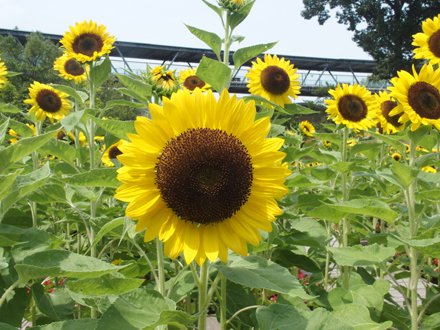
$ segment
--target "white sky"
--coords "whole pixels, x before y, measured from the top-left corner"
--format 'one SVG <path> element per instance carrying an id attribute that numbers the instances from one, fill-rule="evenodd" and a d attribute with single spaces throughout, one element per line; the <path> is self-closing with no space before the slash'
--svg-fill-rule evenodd
<path id="1" fill-rule="evenodd" d="M 123 1 L 109 0 L 76 0 L 72 1 L 54 0 L 0 0 L 0 28 L 11 29 L 17 26 L 22 31 L 39 31 L 43 33 L 63 34 L 69 26 L 81 21 L 90 19 L 107 26 L 108 31 L 120 41 L 128 41 L 155 44 L 204 48 L 208 48 L 187 30 L 184 23 L 222 35 L 222 27 L 217 15 L 213 12 L 200 0 L 127 0 Z M 328 20 L 322 27 L 318 24 L 316 18 L 307 21 L 299 14 L 303 7 L 302 0 L 257 0 L 249 17 L 236 29 L 235 34 L 247 37 L 240 46 L 248 46 L 259 43 L 278 42 L 271 52 L 283 55 L 357 59 L 372 59 L 351 40 L 353 34 L 346 30 L 345 26 L 338 24 L 335 19 Z M 210 0 L 213 4 L 217 0 Z"/>

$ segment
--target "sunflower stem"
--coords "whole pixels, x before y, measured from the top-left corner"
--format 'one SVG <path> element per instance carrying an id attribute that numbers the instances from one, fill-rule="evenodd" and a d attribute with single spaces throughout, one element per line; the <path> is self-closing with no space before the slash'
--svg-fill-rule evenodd
<path id="1" fill-rule="evenodd" d="M 221 297 L 220 301 L 221 305 L 220 310 L 220 326 L 221 330 L 226 330 L 226 326 L 227 322 L 226 318 L 227 310 L 227 282 L 226 277 L 222 274 L 220 274 L 221 278 L 220 277 L 221 283 Z"/>
<path id="2" fill-rule="evenodd" d="M 157 237 L 156 240 L 156 251 L 157 255 L 158 279 L 157 289 L 161 295 L 166 296 L 165 293 L 165 281 L 164 260 L 163 245 L 162 243 Z"/>
<path id="3" fill-rule="evenodd" d="M 209 268 L 209 262 L 205 261 L 200 268 L 199 288 L 198 293 L 198 310 L 199 314 L 198 319 L 198 330 L 206 330 L 207 308 L 207 299 L 208 280 Z"/>
<path id="4" fill-rule="evenodd" d="M 229 11 L 226 11 L 226 20 L 224 25 L 225 29 L 224 46 L 223 63 L 228 66 L 229 66 L 229 59 L 230 39 L 232 32 L 230 28 L 230 15 Z M 229 80 L 228 84 L 229 85 L 224 88 L 228 89 L 229 87 L 230 82 Z"/>
<path id="5" fill-rule="evenodd" d="M 326 254 L 325 268 L 324 279 L 324 290 L 328 291 L 329 272 L 330 260 L 330 253 L 329 249 L 327 249 Z M 331 225 L 327 223 L 326 222 L 326 227 L 328 243 L 328 247 L 330 247 L 331 241 Z"/>

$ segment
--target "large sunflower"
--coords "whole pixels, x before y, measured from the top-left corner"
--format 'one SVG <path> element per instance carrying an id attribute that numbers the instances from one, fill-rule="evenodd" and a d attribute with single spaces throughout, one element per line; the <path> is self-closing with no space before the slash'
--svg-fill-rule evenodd
<path id="1" fill-rule="evenodd" d="M 94 61 L 105 55 L 110 54 L 116 37 L 110 35 L 107 31 L 105 25 L 99 25 L 91 20 L 81 22 L 69 27 L 69 31 L 65 33 L 60 41 L 68 53 L 78 61 L 82 63 Z"/>
<path id="2" fill-rule="evenodd" d="M 4 63 L 0 57 L 0 88 L 4 86 L 7 82 L 7 76 L 8 72 L 6 67 Z"/>
<path id="3" fill-rule="evenodd" d="M 356 84 L 352 85 L 344 84 L 342 86 L 338 84 L 336 88 L 329 90 L 329 94 L 333 96 L 334 99 L 329 99 L 325 100 L 327 107 L 326 111 L 329 115 L 329 119 L 333 120 L 337 124 L 342 124 L 349 128 L 356 130 L 367 130 L 375 124 L 376 112 L 375 114 L 374 104 L 375 100 L 373 95 L 363 86 Z"/>
<path id="4" fill-rule="evenodd" d="M 86 69 L 87 71 L 89 67 L 87 64 L 85 69 L 81 63 L 67 53 L 64 53 L 63 55 L 57 58 L 54 64 L 54 69 L 59 72 L 59 76 L 66 80 L 72 80 L 77 84 L 82 82 L 87 79 L 87 74 Z"/>
<path id="5" fill-rule="evenodd" d="M 24 103 L 29 104 L 33 107 L 28 111 L 35 116 L 37 120 L 41 121 L 48 117 L 52 119 L 60 120 L 70 112 L 72 105 L 67 99 L 68 95 L 67 94 L 56 89 L 49 85 L 43 84 L 35 81 L 29 88 L 29 99 L 24 100 Z"/>
<path id="6" fill-rule="evenodd" d="M 418 47 L 414 49 L 414 59 L 428 59 L 431 64 L 440 64 L 440 14 L 432 19 L 429 18 L 422 23 L 422 27 L 423 33 L 418 33 L 413 35 L 413 40 L 412 45 Z"/>
<path id="7" fill-rule="evenodd" d="M 156 237 L 165 242 L 165 253 L 174 259 L 183 252 L 187 264 L 194 260 L 201 265 L 207 258 L 213 261 L 217 259 L 227 260 L 228 248 L 242 255 L 247 255 L 247 242 L 257 246 L 260 241 L 260 230 L 270 231 L 276 216 L 283 213 L 275 201 L 287 192 L 284 181 L 289 172 L 287 165 L 282 163 L 285 154 L 279 151 L 284 141 L 279 138 L 266 138 L 270 128 L 270 120 L 266 117 L 255 121 L 256 109 L 252 102 L 245 103 L 224 91 L 217 101 L 211 90 L 203 93 L 199 88 L 192 92 L 181 90 L 173 94 L 170 99 L 164 97 L 162 106 L 151 104 L 150 109 L 152 120 L 139 116 L 135 122 L 136 134 L 128 135 L 132 143 L 124 143 L 120 148 L 123 153 L 117 157 L 124 166 L 118 170 L 118 179 L 124 183 L 117 191 L 115 197 L 129 203 L 125 213 L 138 221 L 137 230 L 145 230 L 145 241 L 149 241 Z"/>
<path id="8" fill-rule="evenodd" d="M 299 74 L 296 74 L 297 70 L 289 61 L 283 58 L 279 59 L 276 55 L 272 56 L 265 53 L 263 62 L 260 58 L 257 58 L 256 62 L 252 62 L 252 67 L 249 71 L 246 76 L 249 80 L 248 86 L 250 94 L 259 95 L 279 105 L 283 106 L 286 104 L 292 103 L 290 97 L 295 98 L 300 94 Z"/>
<path id="9" fill-rule="evenodd" d="M 180 72 L 179 77 L 180 83 L 183 88 L 192 91 L 196 88 L 200 88 L 201 90 L 205 91 L 211 88 L 211 86 L 199 78 L 196 74 L 196 68 L 189 68 Z"/>
<path id="10" fill-rule="evenodd" d="M 375 94 L 376 107 L 377 111 L 377 116 L 379 121 L 380 129 L 383 133 L 390 134 L 396 133 L 403 128 L 403 124 L 399 123 L 400 115 L 398 114 L 390 117 L 390 112 L 396 107 L 401 107 L 396 101 L 389 93 L 381 91 L 379 94 Z"/>
<path id="11" fill-rule="evenodd" d="M 434 70 L 433 65 L 425 64 L 418 74 L 413 66 L 413 75 L 408 72 L 403 70 L 398 72 L 398 76 L 391 79 L 392 86 L 388 87 L 392 96 L 403 106 L 394 108 L 390 113 L 391 116 L 397 115 L 401 115 L 399 122 L 403 124 L 409 121 L 411 122 L 411 130 L 414 131 L 421 125 L 433 125 L 440 130 L 440 69 Z"/>

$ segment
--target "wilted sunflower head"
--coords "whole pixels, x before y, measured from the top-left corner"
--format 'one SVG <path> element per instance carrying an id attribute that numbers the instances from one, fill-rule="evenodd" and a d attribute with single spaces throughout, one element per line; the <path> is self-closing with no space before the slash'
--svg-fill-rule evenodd
<path id="1" fill-rule="evenodd" d="M 407 122 L 411 122 L 411 130 L 414 131 L 422 125 L 432 125 L 440 130 L 440 69 L 436 69 L 431 65 L 425 63 L 418 74 L 413 65 L 413 74 L 403 70 L 398 72 L 398 76 L 391 79 L 392 86 L 388 88 L 391 92 L 391 96 L 395 98 L 401 106 L 393 109 L 389 114 L 391 116 L 400 115 L 399 123 L 405 124 Z"/>
<path id="2" fill-rule="evenodd" d="M 174 71 L 168 70 L 163 66 L 157 66 L 150 70 L 147 74 L 148 79 L 152 85 L 157 94 L 161 96 L 169 96 L 179 88 L 178 80 L 175 75 Z"/>
<path id="3" fill-rule="evenodd" d="M 42 121 L 47 117 L 51 119 L 60 120 L 70 112 L 72 106 L 67 98 L 67 94 L 56 89 L 49 85 L 34 81 L 29 88 L 29 98 L 23 102 L 32 106 L 29 113 L 35 116 L 37 120 Z"/>
<path id="4" fill-rule="evenodd" d="M 301 121 L 299 124 L 299 128 L 300 130 L 304 135 L 312 138 L 315 132 L 316 131 L 314 126 L 308 121 Z"/>
<path id="5" fill-rule="evenodd" d="M 413 35 L 413 40 L 412 45 L 418 48 L 414 48 L 414 59 L 425 59 L 429 60 L 432 65 L 436 64 L 440 64 L 440 14 L 433 18 L 434 19 L 429 18 L 422 22 L 422 32 Z"/>
<path id="6" fill-rule="evenodd" d="M 260 58 L 257 58 L 256 62 L 252 62 L 252 67 L 246 75 L 249 81 L 248 85 L 249 91 L 252 94 L 261 96 L 279 105 L 283 106 L 292 102 L 290 98 L 296 98 L 300 93 L 299 75 L 295 73 L 298 71 L 289 61 L 283 58 L 279 59 L 276 55 L 272 56 L 265 53 L 263 62 Z"/>
<path id="7" fill-rule="evenodd" d="M 109 55 L 113 47 L 113 45 L 116 39 L 108 33 L 106 27 L 103 25 L 99 25 L 92 20 L 86 21 L 81 22 L 69 27 L 69 31 L 66 32 L 60 42 L 64 47 L 68 53 L 78 61 L 84 63 L 94 61 L 105 55 Z"/>
<path id="8" fill-rule="evenodd" d="M 378 123 L 380 126 L 380 133 L 392 134 L 397 132 L 402 129 L 404 125 L 398 121 L 401 117 L 401 113 L 391 116 L 390 112 L 400 105 L 397 103 L 396 99 L 392 97 L 389 93 L 380 91 L 379 94 L 375 94 L 376 109 L 377 113 Z"/>
<path id="9" fill-rule="evenodd" d="M 80 83 L 87 80 L 87 72 L 85 72 L 89 70 L 89 65 L 84 65 L 84 66 L 73 57 L 68 54 L 69 53 L 65 53 L 56 59 L 54 65 L 54 69 L 59 72 L 59 76 L 66 80 L 72 80 L 76 83 Z"/>
<path id="10" fill-rule="evenodd" d="M 4 63 L 0 57 L 0 88 L 1 88 L 7 83 L 8 79 L 7 80 L 8 71 L 5 64 Z"/>
<path id="11" fill-rule="evenodd" d="M 109 167 L 114 167 L 115 165 L 115 161 L 117 160 L 117 156 L 122 155 L 122 150 L 121 152 L 120 147 L 124 142 L 124 140 L 119 140 L 119 141 L 113 144 L 108 148 L 105 150 L 103 154 L 101 159 L 104 166 Z"/>
<path id="12" fill-rule="evenodd" d="M 210 85 L 205 82 L 196 75 L 196 68 L 189 68 L 180 72 L 179 76 L 180 84 L 183 88 L 192 91 L 197 88 L 199 88 L 204 91 L 210 89 L 211 87 Z"/>
<path id="13" fill-rule="evenodd" d="M 137 221 L 137 231 L 146 229 L 145 240 L 149 241 L 156 237 L 165 242 L 165 253 L 174 259 L 183 252 L 186 262 L 196 261 L 200 265 L 208 258 L 213 261 L 219 258 L 226 261 L 229 248 L 242 255 L 247 255 L 247 242 L 257 246 L 261 239 L 259 230 L 270 231 L 272 222 L 281 211 L 276 201 L 288 191 L 283 182 L 290 172 L 282 160 L 286 154 L 279 151 L 284 142 L 281 138 L 267 138 L 270 128 L 269 117 L 255 120 L 256 110 L 253 102 L 245 103 L 224 91 L 217 100 L 212 91 L 202 92 L 199 88 L 193 91 L 179 90 L 169 98 L 163 98 L 163 106 L 152 104 L 150 108 L 152 119 L 138 117 L 135 122 L 136 134 L 129 134 L 130 143 L 124 143 L 120 148 L 123 153 L 117 157 L 123 166 L 118 170 L 118 179 L 124 183 L 117 191 L 115 197 L 129 203 L 125 213 Z"/>
<path id="14" fill-rule="evenodd" d="M 325 100 L 327 107 L 326 111 L 329 115 L 329 119 L 333 120 L 337 124 L 341 124 L 356 131 L 361 130 L 367 130 L 376 124 L 376 112 L 374 108 L 374 96 L 363 86 L 356 84 L 351 85 L 345 84 L 342 85 L 338 84 L 336 88 L 329 90 L 329 94 L 334 98 Z"/>

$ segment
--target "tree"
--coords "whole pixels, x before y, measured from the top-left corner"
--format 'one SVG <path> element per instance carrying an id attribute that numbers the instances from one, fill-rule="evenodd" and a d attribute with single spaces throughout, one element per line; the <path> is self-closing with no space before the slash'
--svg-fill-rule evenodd
<path id="1" fill-rule="evenodd" d="M 410 69 L 412 62 L 412 35 L 421 31 L 421 24 L 423 20 L 437 15 L 440 11 L 440 2 L 431 0 L 302 0 L 305 7 L 301 13 L 304 18 L 310 19 L 316 16 L 320 25 L 325 23 L 331 16 L 331 10 L 335 11 L 339 23 L 346 25 L 348 30 L 354 32 L 353 40 L 378 63 L 374 73 L 377 78 L 387 79 L 395 75 L 397 70 Z"/>

